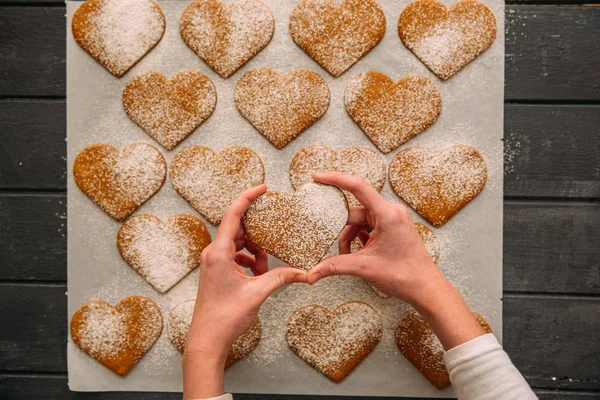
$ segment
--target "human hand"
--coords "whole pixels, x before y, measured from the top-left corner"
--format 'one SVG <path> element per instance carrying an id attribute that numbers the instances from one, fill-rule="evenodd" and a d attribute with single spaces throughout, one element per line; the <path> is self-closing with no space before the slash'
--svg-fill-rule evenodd
<path id="1" fill-rule="evenodd" d="M 418 303 L 423 296 L 423 291 L 430 283 L 444 278 L 435 265 L 421 240 L 409 212 L 405 206 L 388 202 L 362 178 L 334 172 L 314 174 L 315 181 L 334 185 L 354 194 L 364 207 L 351 208 L 347 225 L 340 235 L 338 241 L 340 255 L 325 259 L 308 273 L 308 282 L 312 284 L 323 277 L 332 275 L 343 274 L 358 276 L 366 280 L 382 292 L 412 303 Z M 357 253 L 351 253 L 351 242 L 358 237 L 365 247 Z"/>
<path id="2" fill-rule="evenodd" d="M 203 250 L 201 257 L 198 293 L 190 329 L 184 355 L 184 398 L 210 398 L 223 394 L 223 373 L 225 360 L 230 347 L 235 340 L 252 326 L 256 318 L 260 307 L 270 294 L 286 284 L 306 282 L 306 272 L 290 267 L 280 267 L 269 270 L 267 254 L 253 245 L 246 237 L 241 222 L 242 217 L 253 200 L 266 191 L 266 186 L 263 185 L 244 191 L 230 206 L 225 213 L 215 240 Z M 249 268 L 254 276 L 247 276 L 240 266 Z M 242 252 L 245 247 L 251 254 Z"/>

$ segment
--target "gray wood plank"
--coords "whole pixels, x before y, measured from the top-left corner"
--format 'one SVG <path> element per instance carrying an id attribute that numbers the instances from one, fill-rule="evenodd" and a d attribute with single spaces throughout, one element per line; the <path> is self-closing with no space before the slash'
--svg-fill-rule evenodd
<path id="1" fill-rule="evenodd" d="M 524 291 L 556 293 L 600 294 L 600 274 L 598 266 L 600 253 L 600 203 L 583 203 L 507 202 L 505 206 L 504 227 L 504 290 L 509 291 Z M 65 227 L 66 205 L 65 196 L 60 194 L 44 195 L 5 195 L 0 194 L 0 242 L 5 243 L 10 251 L 0 252 L 0 280 L 59 281 L 66 281 L 66 244 Z"/>
<path id="2" fill-rule="evenodd" d="M 542 6 L 507 6 L 506 19 L 506 52 L 505 61 L 506 75 L 505 98 L 510 100 L 600 100 L 600 43 L 594 39 L 600 37 L 600 8 L 591 6 L 576 7 Z"/>
<path id="3" fill-rule="evenodd" d="M 564 388 L 585 390 L 587 389 L 600 390 L 600 318 L 600 298 L 549 296 L 533 295 L 529 296 L 515 295 L 506 295 L 503 300 L 504 346 L 516 367 L 520 370 L 532 387 L 543 388 Z"/>
<path id="4" fill-rule="evenodd" d="M 600 207 L 600 203 L 577 204 L 509 202 L 504 205 L 504 262 L 503 287 L 505 291 L 555 292 L 589 294 L 600 294 Z"/>
<path id="5" fill-rule="evenodd" d="M 0 7 L 0 97 L 27 96 L 65 96 L 66 74 L 65 7 Z"/>
<path id="6" fill-rule="evenodd" d="M 0 199 L 0 280 L 66 281 L 66 198 L 63 194 L 25 195 L 13 195 L 1 194 Z"/>
<path id="7" fill-rule="evenodd" d="M 19 189 L 48 189 L 65 188 L 66 184 L 65 176 L 66 172 L 66 109 L 64 100 L 56 101 L 0 100 L 0 188 Z"/>
<path id="8" fill-rule="evenodd" d="M 505 148 L 505 171 L 504 196 L 576 197 L 583 198 L 600 198 L 600 121 L 600 106 L 582 105 L 534 105 L 506 104 L 505 109 L 504 144 Z"/>
<path id="9" fill-rule="evenodd" d="M 600 44 L 592 38 L 600 37 L 600 7 L 560 6 L 507 6 L 506 73 L 506 98 L 512 100 L 600 100 Z M 0 58 L 0 96 L 65 96 L 65 30 L 64 7 L 0 7 L 0 54 L 7 55 Z"/>
<path id="10" fill-rule="evenodd" d="M 129 392 L 79 393 L 69 391 L 66 376 L 49 376 L 32 375 L 22 376 L 0 375 L 0 398 L 7 400 L 38 399 L 51 400 L 173 400 L 181 400 L 181 393 Z M 393 399 L 389 397 L 360 397 L 356 398 L 348 397 L 276 395 L 259 395 L 235 394 L 235 400 L 301 400 L 348 399 L 364 400 Z M 600 396 L 600 392 L 572 392 L 561 390 L 534 390 L 540 400 L 587 400 L 596 399 Z"/>
<path id="11" fill-rule="evenodd" d="M 600 129 L 600 106 L 576 105 L 534 105 L 506 104 L 505 109 L 505 196 L 600 198 Z M 37 189 L 66 189 L 65 132 L 65 100 L 48 101 L 44 100 L 0 100 L 0 188 Z"/>
<path id="12" fill-rule="evenodd" d="M 510 295 L 504 299 L 504 344 L 507 352 L 532 386 L 538 388 L 566 388 L 582 390 L 600 390 L 600 347 L 596 346 L 599 340 L 600 320 L 594 317 L 600 314 L 600 298 L 521 296 Z M 2 287 L 3 301 L 0 305 L 0 320 L 12 322 L 0 325 L 0 371 L 66 372 L 65 345 L 67 324 L 65 286 L 4 285 Z"/>

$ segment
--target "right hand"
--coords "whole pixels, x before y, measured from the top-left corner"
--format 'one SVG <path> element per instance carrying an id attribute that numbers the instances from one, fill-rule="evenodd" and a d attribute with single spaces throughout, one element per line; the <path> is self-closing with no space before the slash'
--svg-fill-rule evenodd
<path id="1" fill-rule="evenodd" d="M 399 298 L 416 306 L 430 298 L 428 294 L 435 290 L 435 283 L 447 281 L 432 260 L 419 236 L 409 212 L 405 206 L 388 202 L 361 177 L 347 175 L 336 172 L 314 174 L 314 181 L 334 185 L 353 194 L 365 207 L 351 208 L 347 225 L 338 238 L 340 255 L 326 258 L 309 272 L 307 279 L 308 283 L 313 284 L 322 278 L 333 275 L 353 275 L 363 278 L 383 293 Z M 351 243 L 358 236 L 365 248 L 355 253 L 350 252 Z"/>

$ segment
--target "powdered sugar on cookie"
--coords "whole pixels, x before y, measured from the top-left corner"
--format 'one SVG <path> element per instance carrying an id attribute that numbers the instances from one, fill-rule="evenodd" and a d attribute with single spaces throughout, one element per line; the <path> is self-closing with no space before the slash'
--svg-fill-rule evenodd
<path id="1" fill-rule="evenodd" d="M 73 35 L 80 46 L 113 74 L 120 78 L 155 46 L 161 39 L 165 30 L 165 18 L 159 6 L 154 2 L 150 0 L 88 0 L 80 6 L 73 16 L 72 25 Z"/>

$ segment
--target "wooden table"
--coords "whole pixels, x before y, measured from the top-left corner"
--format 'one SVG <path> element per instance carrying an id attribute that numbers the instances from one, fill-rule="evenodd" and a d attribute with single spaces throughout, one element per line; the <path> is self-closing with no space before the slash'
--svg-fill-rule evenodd
<path id="1" fill-rule="evenodd" d="M 600 8 L 566 0 L 531 0 L 529 5 L 507 5 L 505 124 L 504 297 L 504 347 L 541 399 L 600 399 L 600 173 Z M 100 393 L 92 394 L 68 392 L 66 373 L 67 306 L 66 289 L 66 173 L 70 173 L 65 150 L 66 117 L 65 112 L 65 7 L 62 0 L 0 0 L 0 399 L 180 399 L 180 394 Z M 236 399 L 258 399 L 266 396 L 239 395 Z M 300 399 L 296 396 L 267 396 L 271 399 Z"/>

